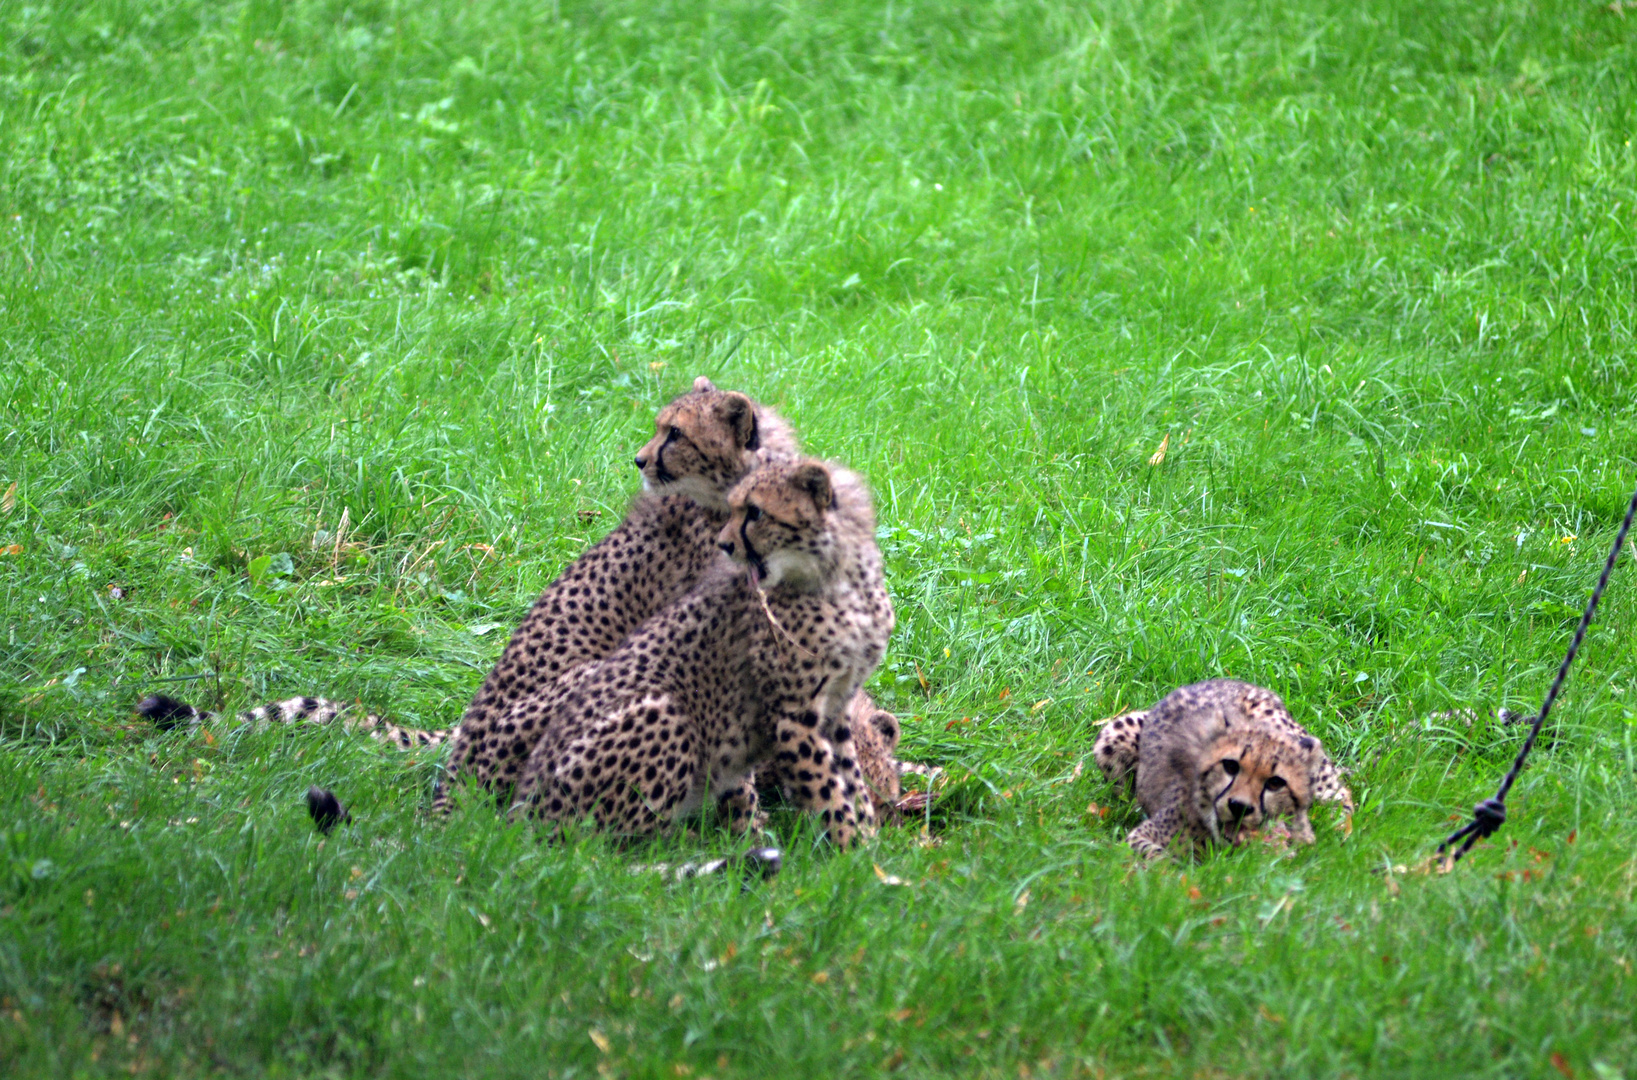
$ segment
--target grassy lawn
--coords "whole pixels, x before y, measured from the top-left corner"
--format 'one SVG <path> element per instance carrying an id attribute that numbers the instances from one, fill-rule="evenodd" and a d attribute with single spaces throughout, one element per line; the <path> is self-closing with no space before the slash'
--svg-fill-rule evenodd
<path id="1" fill-rule="evenodd" d="M 207 1075 L 479 1077 L 1054 1076 L 1637 1078 L 1637 578 L 1625 559 L 1540 750 L 1514 791 L 1507 828 L 1448 876 L 1425 872 L 1432 845 L 1496 783 L 1522 735 L 1515 726 L 1428 720 L 1438 710 L 1539 704 L 1637 475 L 1637 8 L 1596 0 L 813 2 L 98 0 L 0 4 L 0 1071 L 8 1076 Z M 788 811 L 772 821 L 787 867 L 769 886 L 631 876 L 630 864 L 735 850 L 714 825 L 625 848 L 593 835 L 553 844 L 475 804 L 439 825 L 425 815 L 438 761 L 329 730 L 153 732 L 129 711 L 152 688 L 228 710 L 303 691 L 355 698 L 429 727 L 453 723 L 538 589 L 622 514 L 655 409 L 700 372 L 778 406 L 816 452 L 846 460 L 874 484 L 900 627 L 871 689 L 905 719 L 904 756 L 945 766 L 953 782 L 928 821 L 885 829 L 870 848 L 838 855 Z M 1259 848 L 1142 868 L 1122 841 L 1138 818 L 1089 761 L 1096 719 L 1223 673 L 1272 687 L 1347 767 L 1362 805 L 1349 836 L 1323 813 L 1316 845 L 1292 854 Z M 310 828 L 300 796 L 315 781 L 335 788 L 357 820 L 325 841 Z"/>

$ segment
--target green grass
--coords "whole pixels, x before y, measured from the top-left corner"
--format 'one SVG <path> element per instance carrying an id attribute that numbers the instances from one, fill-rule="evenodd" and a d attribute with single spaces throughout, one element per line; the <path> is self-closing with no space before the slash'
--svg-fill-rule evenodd
<path id="1" fill-rule="evenodd" d="M 14 488 L 0 521 L 0 1072 L 25 1075 L 782 1076 L 1636 1077 L 1637 578 L 1621 571 L 1498 838 L 1444 877 L 1414 870 L 1503 771 L 1520 733 L 1425 722 L 1432 710 L 1539 703 L 1637 475 L 1637 18 L 1599 2 L 1001 0 L 943 4 L 109 0 L 0 4 L 0 489 Z M 128 711 L 154 687 L 229 710 L 295 691 L 350 696 L 429 726 L 453 722 L 537 590 L 621 514 L 654 410 L 699 372 L 777 405 L 817 452 L 847 460 L 875 485 L 899 628 L 872 689 L 905 718 L 905 753 L 955 775 L 928 844 L 911 825 L 838 855 L 789 813 L 774 818 L 786 872 L 745 894 L 727 880 L 664 885 L 626 866 L 733 849 L 714 826 L 625 849 L 594 836 L 552 844 L 476 805 L 437 825 L 425 816 L 436 764 L 329 731 L 153 733 Z M 1137 818 L 1088 761 L 1095 719 L 1219 673 L 1270 685 L 1354 772 L 1356 827 L 1288 857 L 1261 849 L 1142 869 L 1122 843 Z M 358 821 L 322 841 L 300 801 L 310 782 L 334 786 Z"/>

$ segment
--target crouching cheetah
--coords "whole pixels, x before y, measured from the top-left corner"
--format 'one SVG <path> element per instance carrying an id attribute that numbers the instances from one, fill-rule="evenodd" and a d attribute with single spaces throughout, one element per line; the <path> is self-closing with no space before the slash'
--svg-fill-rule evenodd
<path id="1" fill-rule="evenodd" d="M 758 806 L 751 772 L 768 766 L 799 808 L 818 813 L 833 843 L 843 847 L 874 831 L 874 816 L 846 716 L 859 686 L 879 663 L 895 620 L 885 588 L 869 495 L 861 480 L 846 470 L 814 460 L 766 463 L 734 488 L 718 542 L 730 558 L 711 569 L 689 594 L 641 626 L 614 653 L 563 678 L 547 692 L 518 702 L 504 722 L 539 735 L 520 783 L 514 811 L 551 821 L 591 818 L 602 828 L 626 834 L 647 833 L 715 800 L 736 828 L 752 823 Z"/>
<path id="2" fill-rule="evenodd" d="M 1320 742 L 1294 721 L 1280 698 L 1271 691 L 1235 680 L 1217 679 L 1179 688 L 1150 709 L 1121 714 L 1106 721 L 1093 749 L 1094 759 L 1110 783 L 1129 778 L 1147 818 L 1127 838 L 1134 851 L 1149 857 L 1159 856 L 1178 833 L 1195 842 L 1241 844 L 1265 824 L 1288 815 L 1290 839 L 1303 844 L 1315 839 L 1307 813 L 1315 801 L 1335 801 L 1352 812 L 1352 796 Z"/>

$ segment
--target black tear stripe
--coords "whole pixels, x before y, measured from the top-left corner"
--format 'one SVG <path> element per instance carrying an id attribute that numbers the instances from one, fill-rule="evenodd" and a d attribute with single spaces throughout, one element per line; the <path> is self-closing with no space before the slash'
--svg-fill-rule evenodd
<path id="1" fill-rule="evenodd" d="M 744 447 L 746 451 L 755 451 L 760 448 L 759 429 L 758 419 L 753 409 L 751 412 L 751 431 Z"/>
<path id="2" fill-rule="evenodd" d="M 677 477 L 669 472 L 663 464 L 663 451 L 677 438 L 677 429 L 672 426 L 665 441 L 655 453 L 655 461 L 657 477 L 660 483 L 672 483 L 676 481 Z"/>
<path id="3" fill-rule="evenodd" d="M 766 569 L 765 564 L 748 537 L 748 528 L 749 520 L 748 514 L 741 520 L 740 537 L 745 549 L 747 561 L 756 569 L 762 578 L 766 578 Z"/>

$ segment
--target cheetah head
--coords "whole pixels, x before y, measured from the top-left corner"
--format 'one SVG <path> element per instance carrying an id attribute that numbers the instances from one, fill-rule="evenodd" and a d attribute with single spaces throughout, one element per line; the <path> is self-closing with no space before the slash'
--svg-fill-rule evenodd
<path id="1" fill-rule="evenodd" d="M 762 459 L 770 455 L 793 456 L 797 451 L 794 436 L 787 424 L 772 410 L 758 404 L 742 393 L 719 391 L 708 378 L 700 376 L 691 390 L 665 405 L 656 418 L 654 436 L 637 455 L 634 462 L 642 474 L 645 490 L 688 496 L 702 505 L 724 512 L 727 508 L 727 492 Z"/>
<path id="2" fill-rule="evenodd" d="M 895 754 L 902 734 L 900 725 L 894 714 L 875 705 L 866 694 L 860 692 L 848 703 L 847 718 L 858 761 L 872 799 L 877 820 L 882 820 L 892 814 L 902 793 L 900 766 Z"/>
<path id="3" fill-rule="evenodd" d="M 832 469 L 821 461 L 805 460 L 767 464 L 743 480 L 729 495 L 729 520 L 718 535 L 719 546 L 732 560 L 748 568 L 754 580 L 765 590 L 787 586 L 803 593 L 819 590 L 834 572 L 836 539 L 834 521 L 840 508 Z"/>
<path id="4" fill-rule="evenodd" d="M 1307 813 L 1312 801 L 1311 775 L 1323 752 L 1317 740 L 1310 737 L 1288 742 L 1258 731 L 1230 730 L 1221 731 L 1204 749 L 1198 798 L 1200 815 L 1214 838 L 1236 846 L 1250 839 L 1265 823 L 1288 816 L 1291 840 L 1310 843 L 1314 837 Z"/>

